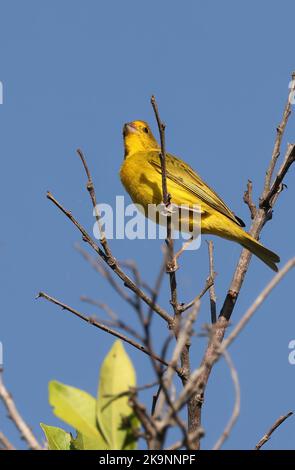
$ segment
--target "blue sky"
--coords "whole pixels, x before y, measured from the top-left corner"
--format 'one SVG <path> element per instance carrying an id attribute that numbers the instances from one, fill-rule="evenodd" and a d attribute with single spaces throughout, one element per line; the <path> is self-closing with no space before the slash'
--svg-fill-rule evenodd
<path id="1" fill-rule="evenodd" d="M 272 149 L 275 133 L 287 95 L 291 72 L 295 69 L 293 23 L 295 2 L 286 0 L 279 5 L 274 1 L 247 2 L 223 1 L 127 1 L 17 1 L 0 1 L 0 77 L 4 90 L 4 103 L 0 107 L 2 180 L 1 191 L 2 228 L 0 237 L 1 335 L 4 351 L 5 380 L 21 411 L 39 438 L 43 436 L 38 422 L 59 425 L 48 404 L 47 383 L 53 378 L 96 394 L 98 369 L 114 339 L 43 301 L 34 301 L 35 294 L 42 290 L 88 313 L 95 313 L 78 299 L 83 294 L 107 303 L 126 320 L 133 321 L 133 314 L 102 278 L 98 278 L 73 247 L 80 237 L 72 226 L 45 198 L 48 189 L 91 231 L 93 220 L 83 172 L 75 151 L 80 146 L 85 152 L 95 180 L 98 200 L 113 204 L 116 196 L 124 194 L 118 175 L 123 156 L 121 128 L 124 122 L 144 118 L 157 130 L 149 100 L 152 93 L 156 95 L 162 116 L 167 125 L 167 148 L 191 164 L 249 226 L 249 212 L 241 198 L 248 178 L 253 179 L 254 197 L 258 197 Z M 292 272 L 275 290 L 230 350 L 240 378 L 242 394 L 241 416 L 224 448 L 251 448 L 278 416 L 294 408 L 294 367 L 288 363 L 288 343 L 295 338 L 292 286 L 295 278 Z M 211 448 L 229 417 L 233 404 L 233 389 L 227 368 L 220 362 L 211 377 L 204 406 L 205 448 Z M 295 193 L 292 168 L 286 180 L 288 186 L 277 204 L 273 219 L 264 229 L 262 242 L 280 254 L 283 263 L 294 255 L 294 229 L 293 204 Z M 160 263 L 161 242 L 146 240 L 113 240 L 111 246 L 117 259 L 135 258 L 147 282 L 153 282 Z M 178 275 L 180 300 L 188 301 L 202 288 L 208 269 L 207 248 L 204 242 L 201 250 L 184 254 Z M 240 246 L 215 238 L 216 289 L 220 308 L 240 252 Z M 253 259 L 232 320 L 234 325 L 251 302 L 273 275 L 259 260 Z M 264 448 L 295 448 L 295 425 L 291 417 Z M 150 364 L 143 355 L 127 347 L 138 373 L 138 383 L 142 384 L 152 379 Z M 20 447 L 24 446 L 1 407 L 0 428 Z M 164 324 L 155 319 L 154 342 L 159 350 L 166 334 Z M 283 147 L 295 140 L 295 116 L 291 116 Z M 193 349 L 193 362 L 196 367 L 206 340 L 199 337 Z M 204 298 L 198 326 L 209 321 L 209 301 Z M 168 308 L 168 282 L 166 278 L 159 301 Z M 146 392 L 143 398 L 148 407 L 151 399 Z"/>

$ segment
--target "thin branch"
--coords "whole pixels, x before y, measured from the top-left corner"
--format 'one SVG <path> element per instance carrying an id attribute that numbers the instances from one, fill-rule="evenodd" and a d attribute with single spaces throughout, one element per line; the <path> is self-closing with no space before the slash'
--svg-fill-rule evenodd
<path id="1" fill-rule="evenodd" d="M 138 402 L 136 395 L 136 393 L 132 393 L 129 399 L 130 406 L 131 405 L 135 415 L 138 419 L 143 427 L 146 433 L 146 438 L 149 449 L 151 449 L 154 447 L 150 444 L 157 433 L 156 423 L 149 415 L 146 411 L 146 409 L 144 405 Z"/>
<path id="2" fill-rule="evenodd" d="M 134 260 L 124 260 L 126 261 L 122 261 L 119 263 L 123 268 L 124 266 L 128 268 L 132 271 L 134 279 L 135 282 L 138 287 L 143 287 L 143 285 L 140 274 L 139 270 Z M 142 323 L 144 320 L 142 306 L 141 299 L 136 294 L 135 296 L 135 307 L 141 321 Z"/>
<path id="3" fill-rule="evenodd" d="M 215 272 L 213 277 L 209 276 L 206 280 L 205 286 L 204 287 L 200 293 L 191 301 L 186 304 L 182 304 L 179 308 L 181 313 L 185 312 L 186 311 L 192 307 L 198 301 L 202 298 L 205 294 L 214 284 Z"/>
<path id="4" fill-rule="evenodd" d="M 124 288 L 116 281 L 108 269 L 99 258 L 95 258 L 91 255 L 78 244 L 76 244 L 75 247 L 77 250 L 90 265 L 96 271 L 104 277 L 109 283 L 114 290 L 128 303 L 134 308 L 136 308 L 136 305 L 134 301 L 128 294 Z"/>
<path id="5" fill-rule="evenodd" d="M 0 440 L 1 450 L 16 450 L 15 448 L 4 434 L 0 431 Z"/>
<path id="6" fill-rule="evenodd" d="M 113 255 L 106 255 L 102 249 L 97 245 L 84 228 L 73 216 L 70 211 L 66 210 L 54 197 L 50 192 L 47 192 L 47 198 L 53 202 L 55 206 L 59 208 L 62 213 L 67 216 L 70 220 L 76 227 L 81 233 L 84 241 L 88 243 L 91 247 L 100 257 L 117 275 L 124 283 L 124 285 L 134 292 L 137 295 L 148 305 L 171 326 L 174 323 L 172 318 L 166 311 L 156 304 L 152 302 L 152 299 L 139 288 L 136 285 L 125 273 L 120 267 L 117 262 Z"/>
<path id="7" fill-rule="evenodd" d="M 295 159 L 295 144 L 288 144 L 288 146 L 284 162 L 279 171 L 271 188 L 269 192 L 265 198 L 261 203 L 261 207 L 268 209 L 272 207 L 273 199 L 276 195 L 276 194 L 281 192 L 281 188 L 282 182 L 290 167 L 294 163 Z"/>
<path id="8" fill-rule="evenodd" d="M 213 255 L 214 247 L 212 240 L 206 243 L 208 243 L 209 265 L 209 271 L 210 277 L 212 280 L 212 284 L 209 289 L 210 304 L 211 318 L 211 322 L 212 324 L 216 323 L 217 318 L 216 307 L 216 297 L 214 283 L 216 274 L 214 271 L 214 259 Z"/>
<path id="9" fill-rule="evenodd" d="M 188 247 L 194 240 L 193 236 L 183 243 L 180 249 L 175 253 L 174 258 L 174 262 L 175 266 L 177 266 L 178 258 L 185 252 Z"/>
<path id="10" fill-rule="evenodd" d="M 116 327 L 122 329 L 127 333 L 130 334 L 142 342 L 142 338 L 138 332 L 119 318 L 118 316 L 111 308 L 108 304 L 100 302 L 89 297 L 85 296 L 81 296 L 80 299 L 81 301 L 97 307 L 101 309 L 106 312 L 106 313 L 111 319 L 111 321 L 101 320 L 97 318 L 99 322 L 100 321 L 101 321 L 107 325 L 112 327 Z"/>
<path id="11" fill-rule="evenodd" d="M 286 128 L 289 118 L 291 114 L 292 106 L 289 98 L 290 94 L 295 88 L 295 72 L 293 72 L 292 75 L 293 86 L 288 95 L 287 102 L 284 109 L 282 119 L 276 130 L 277 133 L 274 145 L 270 164 L 268 169 L 266 173 L 264 185 L 264 191 L 262 197 L 262 201 L 266 199 L 270 190 L 273 173 L 278 159 L 280 154 L 281 144 L 284 132 Z"/>
<path id="12" fill-rule="evenodd" d="M 151 416 L 155 416 L 154 415 L 156 411 L 156 407 L 158 402 L 158 400 L 162 391 L 162 385 L 160 384 L 157 389 L 157 391 L 153 394 L 151 410 Z"/>
<path id="13" fill-rule="evenodd" d="M 72 313 L 84 321 L 91 324 L 96 327 L 114 336 L 131 345 L 140 351 L 151 357 L 151 356 L 157 361 L 167 366 L 169 364 L 162 360 L 162 358 L 152 353 L 148 350 L 142 345 L 133 340 L 117 331 L 97 321 L 93 318 L 86 315 L 54 298 L 43 292 L 39 292 L 37 298 L 43 298 L 59 306 L 64 310 L 66 310 Z"/>
<path id="14" fill-rule="evenodd" d="M 167 220 L 167 238 L 166 236 L 167 251 L 166 270 L 169 275 L 171 296 L 170 303 L 172 305 L 174 313 L 174 318 L 175 322 L 173 326 L 173 330 L 176 338 L 177 338 L 181 315 L 181 308 L 178 299 L 176 274 L 177 266 L 177 261 L 174 255 L 174 241 L 172 235 L 172 224 L 171 217 L 168 213 Z M 158 126 L 160 138 L 161 146 L 160 161 L 161 159 L 162 188 L 163 202 L 167 208 L 170 204 L 171 200 L 171 196 L 168 192 L 167 187 L 166 154 L 165 143 L 165 126 L 160 117 L 156 100 L 152 95 L 151 102 L 154 111 Z M 189 345 L 187 345 L 183 350 L 181 354 L 181 367 L 184 375 L 181 377 L 183 384 L 187 380 L 190 370 Z"/>
<path id="15" fill-rule="evenodd" d="M 240 386 L 237 371 L 228 352 L 224 350 L 222 353 L 227 363 L 230 370 L 231 375 L 234 386 L 235 394 L 235 401 L 233 411 L 229 421 L 221 435 L 215 444 L 212 450 L 219 450 L 222 446 L 225 441 L 229 436 L 233 427 L 237 420 L 240 413 Z"/>
<path id="16" fill-rule="evenodd" d="M 178 337 L 182 312 L 181 305 L 178 300 L 176 273 L 177 267 L 177 259 L 174 254 L 174 241 L 172 235 L 172 223 L 171 216 L 167 215 L 167 235 L 166 239 L 167 251 L 166 270 L 169 275 L 171 297 L 170 302 L 173 308 L 175 322 L 172 329 L 177 340 Z M 158 109 L 157 103 L 154 96 L 151 97 L 151 102 L 157 122 L 160 136 L 161 146 L 160 161 L 161 159 L 162 188 L 163 202 L 166 207 L 170 206 L 171 196 L 168 192 L 167 187 L 166 155 L 165 140 L 165 125 L 161 120 Z M 184 387 L 190 375 L 190 357 L 189 352 L 190 346 L 189 341 L 182 350 L 180 358 L 182 375 L 180 377 Z M 191 404 L 189 401 L 187 404 L 188 415 L 189 431 L 195 431 L 198 426 L 192 426 L 191 420 L 192 414 Z"/>
<path id="17" fill-rule="evenodd" d="M 179 316 L 178 315 L 178 310 L 177 289 L 176 276 L 175 272 L 177 268 L 175 264 L 174 251 L 174 242 L 172 236 L 172 228 L 171 217 L 168 213 L 167 218 L 167 235 L 166 239 L 167 249 L 167 258 L 166 269 L 170 279 L 171 300 L 170 302 L 174 310 L 175 317 Z M 165 124 L 161 120 L 158 109 L 158 105 L 154 96 L 152 96 L 151 101 L 152 106 L 154 111 L 158 127 L 160 137 L 161 147 L 160 158 L 161 164 L 162 186 L 162 192 L 163 202 L 166 207 L 168 207 L 171 200 L 171 196 L 168 192 L 167 187 L 166 155 L 165 142 Z"/>
<path id="18" fill-rule="evenodd" d="M 108 304 L 100 302 L 90 297 L 82 295 L 80 298 L 81 301 L 97 307 L 105 312 L 113 322 L 115 322 L 119 321 L 119 317 L 118 316 Z"/>
<path id="19" fill-rule="evenodd" d="M 156 303 L 159 295 L 162 284 L 163 279 L 165 272 L 165 266 L 164 262 L 163 262 L 160 268 L 158 275 L 156 279 L 155 285 L 153 289 L 152 296 L 152 305 Z M 146 323 L 149 329 L 151 321 L 152 319 L 152 315 L 153 309 L 150 305 L 150 307 L 148 311 Z"/>
<path id="20" fill-rule="evenodd" d="M 31 450 L 42 450 L 42 447 L 37 440 L 32 432 L 30 428 L 26 423 L 18 411 L 14 401 L 11 395 L 6 388 L 3 381 L 3 374 L 0 370 L 0 398 L 7 409 L 8 415 L 20 433 L 21 437 L 25 440 Z"/>
<path id="21" fill-rule="evenodd" d="M 260 450 L 261 447 L 268 441 L 275 430 L 287 419 L 294 414 L 293 413 L 292 410 L 285 415 L 279 417 L 271 427 L 268 431 L 260 440 L 256 445 L 255 448 L 255 450 Z"/>
<path id="22" fill-rule="evenodd" d="M 86 186 L 90 196 L 92 202 L 99 231 L 100 235 L 100 241 L 102 245 L 107 256 L 111 256 L 111 253 L 105 234 L 102 229 L 102 227 L 100 221 L 100 214 L 98 210 L 96 197 L 95 190 L 91 174 L 87 164 L 86 159 L 82 151 L 83 150 L 77 149 L 77 153 L 81 160 L 87 176 L 88 181 Z"/>
<path id="23" fill-rule="evenodd" d="M 247 185 L 247 189 L 244 193 L 243 199 L 246 205 L 247 204 L 248 205 L 250 212 L 252 221 L 255 218 L 257 210 L 255 203 L 253 201 L 253 184 L 251 180 L 248 180 Z"/>
<path id="24" fill-rule="evenodd" d="M 170 203 L 170 196 L 167 189 L 167 181 L 166 160 L 165 137 L 165 130 L 166 126 L 161 120 L 159 115 L 158 106 L 154 95 L 151 98 L 151 102 L 155 115 L 158 126 L 160 137 L 161 148 L 160 159 L 161 163 L 162 185 L 162 192 L 163 202 L 167 207 Z"/>
<path id="25" fill-rule="evenodd" d="M 167 394 L 168 396 L 174 374 L 179 358 L 190 339 L 192 333 L 192 329 L 197 317 L 199 310 L 200 306 L 200 302 L 196 301 L 195 305 L 187 317 L 183 326 L 180 330 L 178 336 L 176 344 L 168 367 L 165 373 L 165 377 L 162 382 L 163 393 L 158 401 L 156 417 L 160 416 L 162 412 L 165 402 L 164 400 L 167 399 Z M 171 405 L 173 406 L 173 402 Z"/>
<path id="26" fill-rule="evenodd" d="M 145 343 L 149 349 L 152 349 L 151 328 L 151 324 L 153 317 L 152 312 L 153 312 L 151 308 L 149 308 L 146 319 L 143 325 L 145 333 Z M 153 290 L 152 298 L 153 302 L 156 302 L 159 295 L 163 279 L 165 272 L 165 263 L 163 262 L 160 268 Z M 159 371 L 155 364 L 152 360 L 155 372 L 158 377 L 159 385 L 157 391 L 153 394 L 151 410 L 151 416 L 153 416 L 155 412 L 158 399 L 160 395 L 162 389 L 162 385 L 159 379 L 165 371 Z M 161 355 L 162 359 L 165 359 L 165 350 Z"/>

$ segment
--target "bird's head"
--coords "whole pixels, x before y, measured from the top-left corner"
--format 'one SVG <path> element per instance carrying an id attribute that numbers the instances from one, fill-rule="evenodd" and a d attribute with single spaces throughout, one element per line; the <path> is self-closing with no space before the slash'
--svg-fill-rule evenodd
<path id="1" fill-rule="evenodd" d="M 125 158 L 135 153 L 160 148 L 148 124 L 143 121 L 138 120 L 128 123 L 126 123 L 123 128 L 123 132 L 125 152 Z"/>

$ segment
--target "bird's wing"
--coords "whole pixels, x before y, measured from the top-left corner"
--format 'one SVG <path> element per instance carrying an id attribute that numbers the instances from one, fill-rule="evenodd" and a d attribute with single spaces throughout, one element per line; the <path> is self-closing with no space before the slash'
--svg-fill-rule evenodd
<path id="1" fill-rule="evenodd" d="M 236 223 L 241 226 L 245 226 L 242 220 L 238 218 L 234 214 L 216 193 L 215 191 L 210 188 L 192 168 L 181 160 L 169 154 L 166 154 L 166 166 L 167 178 L 169 179 L 193 195 L 201 201 L 223 214 Z M 159 154 L 158 152 L 150 152 L 148 159 L 149 162 L 157 171 L 161 173 L 161 166 Z"/>

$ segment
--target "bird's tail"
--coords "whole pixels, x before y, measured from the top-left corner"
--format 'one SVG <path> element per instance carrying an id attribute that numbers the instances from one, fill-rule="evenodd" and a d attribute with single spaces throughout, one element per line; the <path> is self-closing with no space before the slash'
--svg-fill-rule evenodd
<path id="1" fill-rule="evenodd" d="M 242 242 L 240 239 L 239 242 L 243 247 L 247 249 L 259 258 L 272 269 L 277 272 L 278 270 L 276 263 L 280 262 L 280 258 L 277 254 L 266 248 L 253 238 L 244 231 L 244 236 Z"/>

